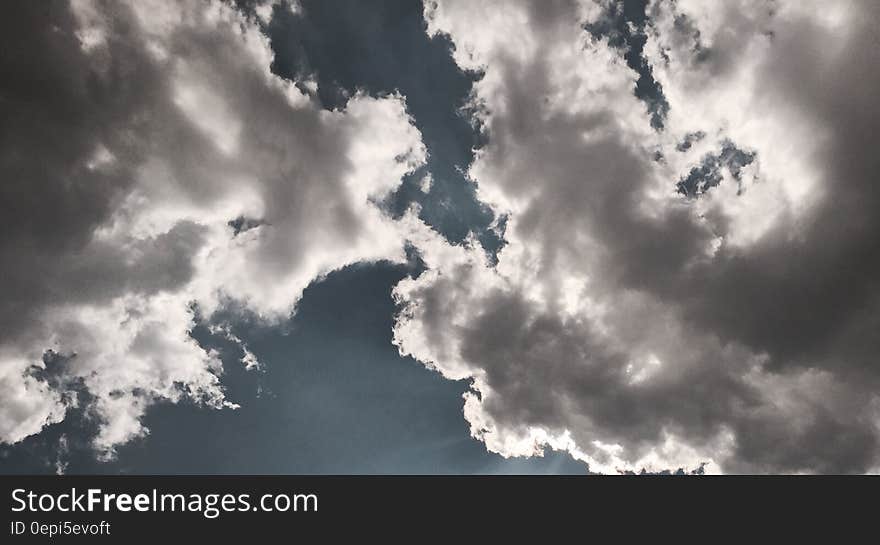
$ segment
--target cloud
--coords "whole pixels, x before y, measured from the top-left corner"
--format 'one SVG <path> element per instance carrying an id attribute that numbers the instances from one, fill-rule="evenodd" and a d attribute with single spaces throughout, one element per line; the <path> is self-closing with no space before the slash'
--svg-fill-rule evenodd
<path id="1" fill-rule="evenodd" d="M 112 2 L 77 0 L 42 6 L 26 3 L 10 6 L 2 23 L 8 45 L 0 55 L 4 77 L 0 87 L 0 107 L 5 120 L 0 139 L 2 229 L 0 233 L 0 390 L 6 392 L 0 413 L 0 441 L 15 442 L 63 418 L 71 397 L 40 377 L 47 349 L 64 356 L 63 375 L 86 386 L 101 427 L 94 446 L 110 457 L 115 446 L 147 432 L 140 422 L 146 408 L 158 401 L 190 400 L 213 407 L 228 407 L 219 378 L 222 369 L 217 355 L 200 347 L 189 335 L 196 309 L 207 316 L 233 300 L 268 320 L 287 316 L 310 281 L 355 261 L 406 260 L 399 225 L 377 207 L 424 158 L 424 148 L 399 95 L 376 98 L 356 94 L 342 111 L 324 111 L 292 83 L 270 73 L 272 54 L 255 21 L 221 2 Z"/>
<path id="2" fill-rule="evenodd" d="M 876 33 L 880 10 L 874 2 L 814 3 L 748 0 L 724 3 L 660 0 L 647 5 L 642 54 L 668 105 L 662 128 L 651 118 L 657 112 L 639 96 L 636 83 L 648 72 L 627 62 L 624 47 L 584 31 L 607 17 L 607 6 L 573 2 L 470 2 L 447 0 L 427 6 L 428 31 L 448 33 L 456 44 L 455 59 L 464 68 L 484 71 L 474 95 L 488 139 L 468 172 L 497 215 L 507 215 L 506 244 L 493 267 L 476 244 L 453 246 L 428 236 L 419 242 L 428 272 L 400 283 L 394 293 L 402 309 L 394 332 L 399 348 L 451 378 L 472 378 L 474 391 L 466 397 L 464 411 L 473 435 L 504 455 L 533 455 L 548 446 L 568 450 L 600 471 L 683 468 L 735 472 L 859 472 L 875 470 L 878 463 L 877 332 L 880 301 L 876 173 L 880 167 L 869 136 L 878 128 Z"/>

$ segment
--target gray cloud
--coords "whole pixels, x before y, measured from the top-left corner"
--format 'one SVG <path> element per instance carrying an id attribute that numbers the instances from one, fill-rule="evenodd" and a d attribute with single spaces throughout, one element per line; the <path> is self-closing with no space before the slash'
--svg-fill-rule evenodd
<path id="1" fill-rule="evenodd" d="M 538 20 L 527 1 L 500 13 L 464 2 L 441 2 L 431 15 L 432 29 L 449 32 L 459 49 L 458 62 L 486 70 L 476 92 L 485 105 L 489 141 L 470 172 L 497 213 L 509 213 L 508 243 L 494 268 L 466 249 L 441 251 L 433 241 L 424 245 L 431 272 L 396 289 L 403 308 L 395 333 L 400 349 L 454 377 L 472 376 L 477 393 L 464 404 L 475 435 L 503 454 L 523 454 L 545 445 L 567 448 L 599 470 L 692 467 L 711 461 L 716 470 L 739 472 L 861 472 L 877 468 L 877 375 L 878 275 L 876 174 L 878 165 L 869 135 L 878 127 L 876 33 L 880 10 L 869 1 L 822 9 L 797 3 L 742 1 L 716 11 L 699 2 L 656 2 L 650 7 L 652 32 L 645 49 L 671 106 L 664 134 L 652 134 L 649 114 L 628 91 L 635 75 L 615 59 L 621 53 L 598 42 L 586 47 L 579 25 L 604 13 L 587 5 L 581 11 L 544 9 Z M 701 168 L 709 157 L 712 189 L 691 202 L 676 195 L 676 183 Z M 710 56 L 702 55 L 680 36 L 684 12 Z M 706 136 L 681 150 L 682 138 L 700 131 Z M 656 149 L 669 161 L 653 161 Z"/>
<path id="2" fill-rule="evenodd" d="M 473 381 L 463 409 L 473 435 L 504 455 L 533 455 L 548 446 L 567 450 L 599 471 L 698 468 L 736 472 L 860 472 L 878 468 L 877 334 L 880 306 L 875 134 L 878 124 L 876 43 L 880 9 L 870 1 L 833 4 L 740 0 L 716 7 L 694 0 L 633 2 L 616 11 L 606 2 L 440 2 L 425 11 L 433 52 L 444 66 L 449 34 L 463 79 L 447 93 L 457 107 L 472 85 L 470 111 L 488 139 L 473 156 L 429 165 L 431 173 L 471 165 L 454 179 L 478 183 L 480 230 L 489 217 L 508 218 L 504 248 L 490 261 L 473 237 L 454 245 L 409 214 L 393 219 L 380 209 L 426 157 L 401 97 L 384 93 L 392 77 L 374 82 L 376 98 L 346 91 L 341 110 L 325 110 L 308 94 L 312 82 L 284 80 L 271 73 L 272 53 L 260 29 L 274 28 L 262 4 L 245 16 L 228 3 L 75 2 L 41 6 L 20 2 L 1 23 L 8 46 L 1 51 L 0 112 L 6 121 L 0 131 L 0 222 L 0 398 L 0 441 L 15 442 L 62 418 L 79 401 L 101 424 L 94 445 L 103 453 L 147 431 L 140 422 L 148 405 L 188 398 L 216 408 L 227 407 L 218 356 L 190 338 L 196 307 L 209 316 L 231 300 L 267 321 L 287 316 L 310 281 L 353 262 L 406 259 L 403 240 L 410 239 L 426 261 L 422 275 L 400 281 L 394 292 L 401 309 L 393 334 L 398 347 L 449 377 Z M 444 114 L 424 125 L 432 134 L 448 122 Z M 468 124 L 457 118 L 460 133 L 475 137 Z"/>
<path id="3" fill-rule="evenodd" d="M 63 374 L 71 381 L 81 380 L 101 425 L 95 447 L 110 456 L 114 446 L 147 432 L 139 423 L 146 407 L 156 401 L 189 398 L 214 407 L 228 407 L 219 378 L 220 360 L 189 337 L 195 304 L 207 316 L 232 299 L 265 319 L 286 318 L 310 281 L 348 264 L 382 259 L 406 261 L 398 225 L 372 203 L 386 198 L 424 158 L 424 149 L 399 97 L 353 97 L 345 109 L 327 113 L 292 84 L 270 73 L 272 53 L 255 22 L 222 2 L 131 3 L 79 1 L 45 4 L 17 3 L 4 16 L 0 109 L 5 120 L 0 139 L 2 230 L 0 234 L 0 265 L 5 273 L 0 290 L 0 389 L 5 393 L 0 418 L 0 441 L 15 442 L 62 418 L 71 399 L 62 392 L 65 381 L 48 381 L 32 367 L 43 368 L 46 349 L 64 355 Z M 247 229 L 235 228 L 236 218 L 250 218 Z"/>

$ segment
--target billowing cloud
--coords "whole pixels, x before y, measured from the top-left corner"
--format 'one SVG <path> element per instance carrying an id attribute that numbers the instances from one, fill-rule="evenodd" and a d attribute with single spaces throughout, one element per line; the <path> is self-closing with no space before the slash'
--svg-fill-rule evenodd
<path id="1" fill-rule="evenodd" d="M 402 176 L 424 162 L 424 148 L 399 96 L 373 98 L 356 94 L 342 110 L 325 111 L 290 82 L 271 74 L 272 52 L 256 24 L 225 2 L 120 2 L 78 0 L 48 4 L 23 2 L 8 6 L 2 22 L 5 45 L 1 53 L 0 107 L 4 121 L 0 141 L 2 227 L 0 237 L 0 387 L 0 442 L 15 442 L 64 417 L 66 408 L 77 401 L 59 385 L 76 382 L 86 388 L 101 426 L 94 445 L 105 455 L 112 455 L 114 446 L 146 432 L 139 420 L 154 401 L 189 399 L 214 407 L 228 406 L 219 378 L 222 369 L 216 354 L 204 350 L 189 335 L 196 310 L 208 316 L 231 300 L 268 319 L 287 316 L 310 281 L 347 264 L 362 261 L 405 259 L 400 227 L 376 206 L 399 185 Z M 47 381 L 44 371 L 47 350 L 61 357 L 64 380 Z"/>
<path id="2" fill-rule="evenodd" d="M 430 235 L 418 241 L 428 268 L 420 277 L 403 281 L 394 292 L 402 308 L 394 334 L 399 348 L 450 377 L 474 380 L 464 408 L 474 436 L 504 455 L 536 454 L 546 447 L 565 449 L 600 471 L 704 467 L 728 472 L 858 472 L 878 468 L 878 350 L 880 346 L 880 223 L 876 182 L 879 163 L 871 140 L 879 125 L 877 41 L 880 7 L 874 1 L 820 2 L 749 0 L 719 3 L 691 0 L 635 2 L 645 13 L 624 37 L 642 33 L 638 63 L 627 62 L 628 40 L 610 31 L 596 32 L 617 16 L 611 2 L 476 2 L 445 0 L 427 6 L 428 31 L 448 33 L 456 45 L 456 62 L 486 74 L 475 86 L 474 105 L 488 136 L 469 173 L 497 215 L 507 215 L 506 242 L 494 266 L 477 244 L 451 246 Z M 653 83 L 652 101 L 638 87 L 648 73 Z M 658 93 L 662 93 L 663 124 L 657 122 Z"/>

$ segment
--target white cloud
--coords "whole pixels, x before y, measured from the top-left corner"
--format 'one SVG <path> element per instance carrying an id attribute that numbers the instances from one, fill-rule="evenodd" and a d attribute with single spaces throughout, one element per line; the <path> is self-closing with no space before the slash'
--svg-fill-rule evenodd
<path id="1" fill-rule="evenodd" d="M 41 430 L 45 425 L 58 422 L 63 419 L 64 413 L 61 396 L 50 389 L 48 385 L 40 382 L 29 376 L 21 376 L 19 370 L 28 368 L 28 361 L 0 357 L 0 391 L 3 401 L 3 410 L 0 414 L 0 435 L 9 442 L 16 442 Z"/>
<path id="2" fill-rule="evenodd" d="M 67 380 L 81 379 L 91 395 L 101 426 L 94 445 L 105 456 L 113 456 L 114 447 L 148 432 L 140 421 L 150 404 L 187 399 L 215 408 L 233 407 L 224 397 L 219 356 L 200 347 L 188 334 L 194 325 L 193 304 L 208 316 L 231 299 L 269 320 L 287 317 L 310 281 L 357 261 L 405 260 L 400 227 L 374 205 L 396 188 L 404 174 L 424 162 L 425 150 L 400 97 L 374 98 L 356 95 L 342 111 L 326 112 L 290 83 L 269 73 L 272 54 L 264 35 L 238 12 L 221 2 L 123 2 L 108 4 L 79 1 L 72 7 L 77 24 L 60 8 L 58 37 L 23 36 L 38 53 L 59 57 L 57 40 L 76 35 L 99 36 L 67 50 L 70 61 L 44 67 L 51 76 L 77 82 L 91 72 L 92 87 L 62 86 L 58 90 L 84 120 L 71 127 L 67 119 L 47 117 L 48 134 L 54 125 L 76 138 L 74 147 L 46 143 L 41 162 L 63 165 L 43 180 L 38 163 L 21 162 L 16 181 L 56 208 L 59 226 L 31 245 L 24 242 L 38 229 L 25 225 L 0 241 L 3 262 L 10 275 L 2 289 L 7 302 L 1 315 L 6 329 L 0 336 L 0 388 L 5 392 L 0 417 L 0 440 L 14 443 L 63 417 L 67 401 L 32 372 L 48 348 L 67 357 L 61 371 Z M 5 202 L 38 216 L 42 202 Z M 237 233 L 228 223 L 239 217 L 253 222 Z M 22 24 L 47 25 L 22 13 Z M 253 355 L 245 352 L 248 367 L 256 365 Z"/>
<path id="3" fill-rule="evenodd" d="M 627 67 L 621 50 L 589 37 L 582 27 L 603 9 L 587 2 L 506 2 L 502 4 L 445 0 L 428 6 L 429 33 L 448 32 L 455 43 L 458 64 L 486 71 L 474 90 L 489 138 L 470 170 L 483 200 L 509 219 L 497 266 L 487 263 L 479 247 L 442 248 L 442 241 L 421 241 L 429 270 L 417 279 L 403 281 L 394 292 L 403 308 L 394 332 L 399 348 L 451 378 L 473 378 L 476 393 L 467 395 L 464 409 L 473 435 L 503 455 L 527 455 L 548 447 L 564 449 L 601 471 L 706 467 L 709 471 L 862 472 L 876 465 L 878 439 L 875 359 L 878 295 L 872 186 L 878 164 L 862 140 L 876 125 L 877 64 L 866 54 L 879 13 L 875 3 L 854 2 L 828 10 L 795 2 L 695 2 L 652 2 L 645 53 L 671 107 L 664 132 L 652 129 L 647 109 L 633 94 L 638 75 Z M 720 185 L 693 202 L 675 192 L 675 183 L 727 140 L 756 154 L 737 182 L 728 171 Z M 707 136 L 687 150 L 675 149 L 685 136 L 700 130 Z"/>

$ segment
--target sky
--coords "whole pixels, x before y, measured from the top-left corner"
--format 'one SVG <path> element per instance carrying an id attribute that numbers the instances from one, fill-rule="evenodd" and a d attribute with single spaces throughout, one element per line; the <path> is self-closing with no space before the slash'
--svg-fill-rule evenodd
<path id="1" fill-rule="evenodd" d="M 785 0 L 584 0 L 432 1 L 182 0 L 178 2 L 58 0 L 12 4 L 1 24 L 0 137 L 0 472 L 5 473 L 759 473 L 866 473 L 880 468 L 880 336 L 880 223 L 876 190 L 880 6 L 869 0 L 805 1 Z"/>

